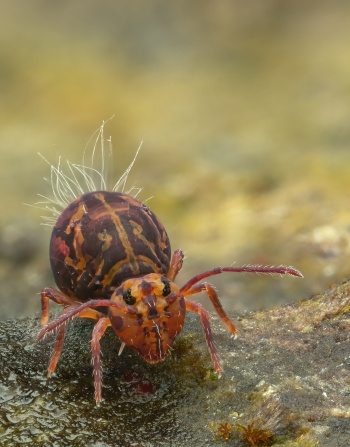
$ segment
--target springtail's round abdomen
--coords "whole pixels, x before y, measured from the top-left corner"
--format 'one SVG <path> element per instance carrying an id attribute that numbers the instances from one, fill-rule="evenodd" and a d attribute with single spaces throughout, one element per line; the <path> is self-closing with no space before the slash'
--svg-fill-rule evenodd
<path id="1" fill-rule="evenodd" d="M 126 194 L 115 192 L 100 191 L 85 194 L 79 197 L 67 206 L 58 219 L 53 230 L 50 243 L 50 261 L 55 280 L 60 290 L 68 296 L 75 297 L 77 301 L 85 301 L 96 298 L 110 298 L 115 288 L 128 278 L 138 277 L 151 273 L 167 274 L 170 265 L 171 251 L 169 239 L 164 227 L 157 217 L 145 204 Z"/>

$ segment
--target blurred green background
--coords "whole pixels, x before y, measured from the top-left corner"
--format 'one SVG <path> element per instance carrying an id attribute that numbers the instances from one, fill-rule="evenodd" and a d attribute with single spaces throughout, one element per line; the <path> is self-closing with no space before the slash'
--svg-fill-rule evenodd
<path id="1" fill-rule="evenodd" d="M 143 147 L 130 175 L 128 185 L 142 186 L 141 201 L 153 196 L 147 203 L 165 224 L 174 248 L 183 248 L 187 257 L 179 283 L 202 271 L 218 265 L 253 263 L 293 265 L 303 271 L 305 279 L 226 274 L 213 280 L 228 311 L 260 308 L 307 297 L 349 276 L 350 228 L 349 192 L 350 140 L 350 35 L 348 2 L 257 0 L 246 2 L 230 0 L 212 0 L 166 2 L 158 0 L 138 1 L 33 1 L 3 0 L 0 7 L 0 184 L 1 197 L 0 232 L 0 317 L 4 319 L 41 312 L 38 293 L 44 286 L 53 285 L 48 258 L 49 228 L 40 225 L 42 212 L 22 203 L 35 203 L 38 193 L 50 195 L 50 187 L 42 180 L 49 175 L 49 167 L 36 153 L 41 152 L 51 163 L 57 164 L 58 156 L 79 163 L 89 138 L 104 120 L 114 116 L 105 128 L 106 136 L 112 136 L 116 178 L 120 176 L 132 159 L 141 140 Z"/>

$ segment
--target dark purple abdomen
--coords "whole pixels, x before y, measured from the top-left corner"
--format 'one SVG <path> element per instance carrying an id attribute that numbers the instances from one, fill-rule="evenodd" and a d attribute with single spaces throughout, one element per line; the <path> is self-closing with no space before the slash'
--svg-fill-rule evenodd
<path id="1" fill-rule="evenodd" d="M 71 203 L 62 213 L 58 219 L 52 233 L 50 245 L 50 261 L 55 280 L 60 290 L 71 297 L 76 297 L 78 301 L 84 301 L 95 298 L 109 298 L 114 291 L 115 287 L 128 278 L 142 276 L 149 273 L 157 273 L 166 274 L 169 269 L 171 252 L 170 243 L 166 232 L 162 224 L 148 207 L 131 196 L 122 193 L 101 191 L 84 194 Z"/>

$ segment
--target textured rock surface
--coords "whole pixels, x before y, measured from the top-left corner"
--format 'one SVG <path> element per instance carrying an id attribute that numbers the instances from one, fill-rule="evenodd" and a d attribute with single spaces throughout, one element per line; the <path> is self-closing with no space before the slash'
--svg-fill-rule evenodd
<path id="1" fill-rule="evenodd" d="M 348 447 L 350 436 L 350 282 L 345 282 L 321 295 L 295 304 L 269 310 L 242 315 L 238 320 L 239 339 L 233 340 L 214 315 L 213 322 L 216 342 L 224 365 L 224 374 L 220 380 L 213 374 L 202 331 L 196 315 L 188 315 L 186 328 L 176 344 L 171 357 L 160 365 L 149 365 L 127 349 L 118 357 L 119 343 L 111 330 L 102 341 L 104 369 L 103 402 L 99 408 L 94 405 L 89 343 L 93 322 L 76 320 L 69 329 L 56 377 L 47 379 L 45 375 L 53 339 L 48 337 L 39 346 L 35 341 L 39 328 L 39 318 L 0 322 L 0 444 L 8 447 L 20 445 L 55 446 L 210 446 L 214 445 L 247 446 L 249 442 L 240 438 L 242 431 L 237 431 L 236 424 L 247 426 L 254 421 L 254 426 L 268 431 L 271 435 L 268 445 L 290 447 L 309 446 Z M 231 427 L 228 442 L 217 436 L 219 426 L 227 422 Z"/>

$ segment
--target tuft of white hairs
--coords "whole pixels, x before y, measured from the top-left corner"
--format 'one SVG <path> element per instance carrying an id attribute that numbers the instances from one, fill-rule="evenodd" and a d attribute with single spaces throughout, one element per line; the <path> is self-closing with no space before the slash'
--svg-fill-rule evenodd
<path id="1" fill-rule="evenodd" d="M 44 179 L 50 186 L 51 194 L 47 195 L 39 194 L 40 200 L 30 205 L 45 211 L 45 215 L 41 216 L 43 220 L 42 225 L 54 226 L 58 217 L 65 208 L 73 201 L 82 194 L 90 192 L 99 191 L 125 192 L 136 197 L 142 188 L 133 187 L 126 191 L 126 184 L 128 176 L 134 164 L 142 145 L 141 142 L 130 164 L 115 184 L 110 182 L 109 175 L 112 165 L 113 154 L 111 137 L 105 138 L 104 129 L 108 121 L 103 121 L 101 125 L 90 138 L 84 150 L 82 164 L 73 163 L 68 160 L 63 164 L 60 156 L 57 165 L 52 164 L 40 153 L 37 154 L 50 166 L 50 177 Z"/>

